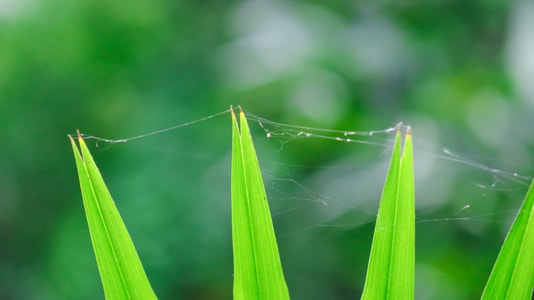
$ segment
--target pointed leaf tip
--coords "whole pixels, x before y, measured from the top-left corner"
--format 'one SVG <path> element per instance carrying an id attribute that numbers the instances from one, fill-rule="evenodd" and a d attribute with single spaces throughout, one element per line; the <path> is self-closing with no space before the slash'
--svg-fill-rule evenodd
<path id="1" fill-rule="evenodd" d="M 231 113 L 232 120 L 235 120 L 237 123 L 237 120 L 235 112 L 233 108 L 233 106 L 230 111 Z"/>
<path id="2" fill-rule="evenodd" d="M 140 260 L 125 225 L 96 165 L 83 139 L 81 133 L 77 130 L 79 142 L 79 147 L 70 135 L 75 158 L 85 212 L 91 240 L 106 299 L 157 299 L 147 278 Z"/>
<path id="3" fill-rule="evenodd" d="M 402 123 L 398 123 L 392 130 L 397 130 L 390 166 L 384 186 L 378 212 L 363 293 L 361 299 L 413 299 L 414 295 L 415 253 L 415 201 L 413 187 L 413 166 L 410 127 L 406 125 L 406 132 L 404 146 L 401 151 Z"/>
<path id="4" fill-rule="evenodd" d="M 232 215 L 232 237 L 234 260 L 234 299 L 252 299 L 256 300 L 271 299 L 290 299 L 283 273 L 269 207 L 259 164 L 246 118 L 242 109 L 239 105 L 240 122 L 237 122 L 234 111 L 232 109 L 232 171 L 231 179 Z"/>

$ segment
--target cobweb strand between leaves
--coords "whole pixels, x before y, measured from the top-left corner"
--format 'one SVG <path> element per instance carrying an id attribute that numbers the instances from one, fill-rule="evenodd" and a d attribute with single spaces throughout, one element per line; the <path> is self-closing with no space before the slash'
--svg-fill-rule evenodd
<path id="1" fill-rule="evenodd" d="M 408 128 L 401 123 L 384 129 L 363 131 L 329 129 L 285 124 L 266 119 L 246 111 L 248 122 L 258 124 L 257 130 L 263 131 L 263 138 L 253 133 L 257 145 L 259 140 L 271 155 L 266 160 L 258 153 L 274 220 L 284 223 L 299 220 L 280 234 L 280 238 L 321 228 L 351 229 L 374 222 L 382 188 L 397 130 Z M 482 164 L 467 158 L 449 148 L 433 144 L 424 137 L 414 138 L 416 186 L 417 223 L 423 225 L 435 223 L 460 223 L 472 228 L 472 224 L 510 223 L 511 216 L 515 215 L 522 199 L 521 194 L 526 192 L 532 177 Z M 229 114 L 230 109 L 218 113 L 128 138 L 112 139 L 83 134 L 84 139 L 96 141 L 97 148 L 101 143 L 111 144 L 124 143 L 162 134 L 200 124 L 210 126 L 209 121 L 217 117 Z M 313 157 L 318 163 L 312 164 L 299 160 L 299 156 Z M 327 153 L 306 155 L 306 151 L 315 152 L 316 148 Z M 516 198 L 513 204 L 501 204 L 512 198 Z M 335 159 L 328 153 L 335 153 Z"/>

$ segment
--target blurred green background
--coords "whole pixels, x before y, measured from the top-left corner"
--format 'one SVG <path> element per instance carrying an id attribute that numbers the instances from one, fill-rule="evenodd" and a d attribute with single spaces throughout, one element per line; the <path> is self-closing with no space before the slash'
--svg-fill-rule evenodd
<path id="1" fill-rule="evenodd" d="M 0 299 L 98 299 L 103 297 L 85 221 L 68 135 L 80 131 L 105 138 L 125 138 L 206 117 L 238 104 L 258 116 L 283 123 L 341 130 L 375 130 L 391 127 L 399 121 L 412 125 L 416 139 L 416 200 L 418 204 L 416 299 L 478 299 L 505 234 L 534 174 L 534 81 L 534 2 L 528 1 L 263 1 L 125 1 L 3 0 L 0 5 Z M 206 121 L 123 144 L 89 143 L 132 236 L 154 288 L 161 299 L 231 299 L 232 279 L 229 184 L 230 124 L 229 113 Z M 361 139 L 379 145 L 347 144 L 322 139 L 296 140 L 268 139 L 256 121 L 251 123 L 272 206 L 285 274 L 293 299 L 355 299 L 361 295 L 376 210 L 389 159 L 390 135 Z"/>

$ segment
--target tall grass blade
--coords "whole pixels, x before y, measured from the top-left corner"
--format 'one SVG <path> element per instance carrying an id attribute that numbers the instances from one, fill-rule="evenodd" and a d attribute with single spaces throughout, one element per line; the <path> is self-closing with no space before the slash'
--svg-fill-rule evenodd
<path id="1" fill-rule="evenodd" d="M 83 139 L 78 133 L 79 149 L 73 138 L 69 136 L 73 148 L 84 206 L 91 239 L 106 299 L 157 299 L 148 280 L 132 241 L 122 220 L 111 196 L 95 163 Z"/>
<path id="2" fill-rule="evenodd" d="M 531 299 L 533 294 L 534 282 L 534 180 L 533 180 L 522 205 L 515 220 L 510 229 L 498 256 L 483 293 L 482 299 Z"/>
<path id="3" fill-rule="evenodd" d="M 413 153 L 411 130 L 407 129 L 402 156 L 400 148 L 401 140 L 400 126 L 397 134 L 390 165 L 383 191 L 376 223 L 362 299 L 414 299 L 415 247 L 415 212 L 413 170 Z"/>
<path id="4" fill-rule="evenodd" d="M 248 124 L 243 111 L 240 111 L 240 125 L 232 108 L 232 174 L 231 178 L 232 208 L 232 227 L 234 266 L 234 299 L 241 299 L 254 300 L 289 299 L 288 289 L 285 281 L 279 256 L 277 244 L 268 203 L 259 165 L 254 148 Z"/>

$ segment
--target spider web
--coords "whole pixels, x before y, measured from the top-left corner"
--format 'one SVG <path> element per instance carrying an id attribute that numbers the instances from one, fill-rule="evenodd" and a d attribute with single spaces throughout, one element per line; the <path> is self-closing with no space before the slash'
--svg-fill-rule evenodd
<path id="1" fill-rule="evenodd" d="M 315 234 L 323 230 L 338 230 L 351 231 L 374 222 L 397 128 L 407 127 L 401 123 L 381 129 L 367 130 L 340 130 L 285 124 L 263 118 L 247 111 L 247 119 L 251 125 L 275 225 L 279 239 L 304 234 Z M 437 144 L 431 136 L 418 136 L 418 129 L 414 128 L 414 150 L 417 220 L 418 228 L 443 228 L 452 225 L 474 233 L 495 229 L 496 223 L 503 236 L 518 210 L 532 177 L 499 168 L 499 161 L 494 165 L 487 165 L 444 146 Z M 229 117 L 229 109 L 221 112 L 191 121 L 128 138 L 110 139 L 84 134 L 84 139 L 96 141 L 98 149 L 105 150 L 118 143 L 136 144 L 136 149 L 151 152 L 149 160 L 161 160 L 163 164 L 172 166 L 179 165 L 181 160 L 198 163 L 198 170 L 216 168 L 222 177 L 230 161 L 230 150 Z M 216 195 L 216 199 L 229 198 L 229 170 L 225 179 L 218 178 L 215 183 L 206 188 L 203 194 Z M 221 147 L 210 147 L 214 139 L 219 139 Z M 226 206 L 217 203 L 217 207 L 229 208 L 229 200 Z M 205 198 L 204 203 L 213 203 Z M 176 139 L 171 133 L 176 132 Z"/>

